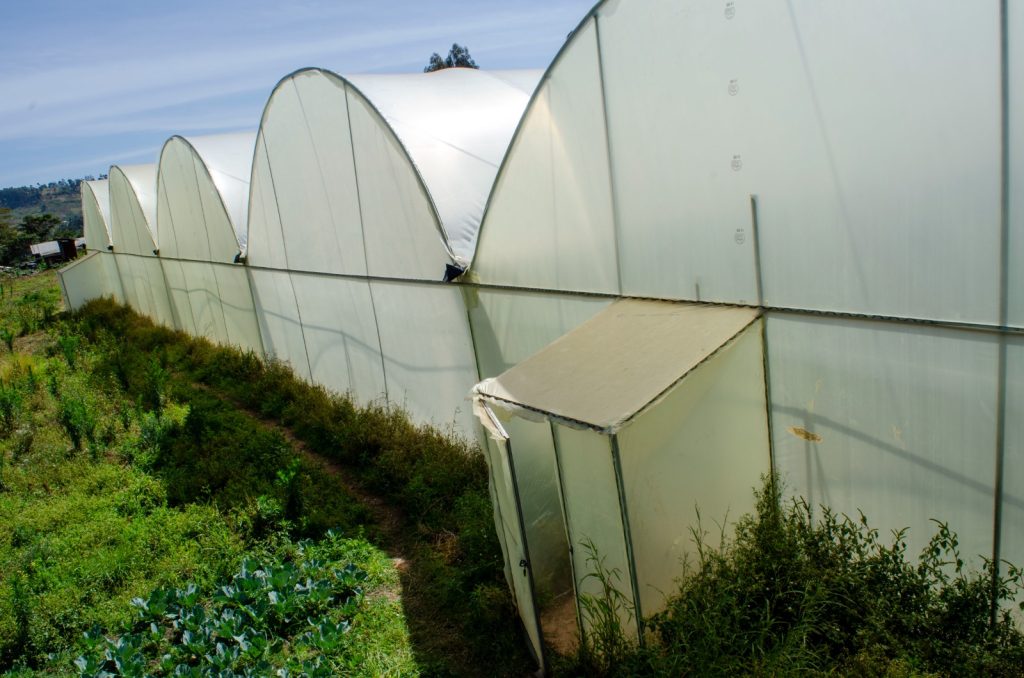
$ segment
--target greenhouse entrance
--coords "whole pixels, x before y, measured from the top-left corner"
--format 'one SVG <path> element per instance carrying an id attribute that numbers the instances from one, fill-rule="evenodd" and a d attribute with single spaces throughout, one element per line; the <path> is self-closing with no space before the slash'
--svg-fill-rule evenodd
<path id="1" fill-rule="evenodd" d="M 593 626 L 592 604 L 610 604 L 625 632 L 641 640 L 643 618 L 661 609 L 687 559 L 695 556 L 692 529 L 714 532 L 753 508 L 753 489 L 770 469 L 762 322 L 759 309 L 624 299 L 499 376 L 482 382 L 474 388 L 475 410 L 491 437 L 488 454 L 498 533 L 503 539 L 507 575 L 536 654 L 542 658 L 542 639 L 565 638 L 565 629 L 547 628 L 551 623 L 575 625 L 584 639 Z M 555 561 L 565 559 L 571 572 L 572 614 L 560 614 L 549 593 L 538 598 L 534 563 Z M 534 527 L 523 515 L 538 515 L 534 502 L 557 502 L 565 544 L 561 555 L 544 552 L 559 548 L 555 542 L 534 540 Z M 537 465 L 553 468 L 557 498 L 538 496 L 523 480 L 538 473 Z M 521 421 L 549 430 L 551 445 L 536 437 L 515 435 Z M 608 598 L 606 582 L 616 591 Z"/>

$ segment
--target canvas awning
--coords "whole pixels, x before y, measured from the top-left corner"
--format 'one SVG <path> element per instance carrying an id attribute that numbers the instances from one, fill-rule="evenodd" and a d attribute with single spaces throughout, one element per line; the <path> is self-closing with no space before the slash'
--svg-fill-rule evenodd
<path id="1" fill-rule="evenodd" d="M 759 309 L 622 298 L 590 320 L 499 376 L 482 382 L 473 389 L 476 396 L 501 405 L 525 408 L 607 432 L 614 432 L 739 333 L 758 317 Z"/>

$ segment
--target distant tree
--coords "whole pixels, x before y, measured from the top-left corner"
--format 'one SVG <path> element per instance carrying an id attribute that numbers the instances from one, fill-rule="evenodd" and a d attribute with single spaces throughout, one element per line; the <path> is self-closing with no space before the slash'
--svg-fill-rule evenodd
<path id="1" fill-rule="evenodd" d="M 433 53 L 430 58 L 428 65 L 424 68 L 424 72 L 432 72 L 448 68 L 459 67 L 472 68 L 477 69 L 479 67 L 473 59 L 470 54 L 467 47 L 461 46 L 454 42 L 446 58 L 442 58 L 438 53 Z"/>
<path id="2" fill-rule="evenodd" d="M 0 207 L 0 264 L 11 265 L 29 256 L 30 237 L 14 226 L 10 210 Z"/>
<path id="3" fill-rule="evenodd" d="M 67 219 L 59 230 L 57 231 L 62 234 L 58 237 L 79 237 L 83 234 L 84 224 L 83 218 L 81 214 L 72 214 Z"/>
<path id="4" fill-rule="evenodd" d="M 48 213 L 39 215 L 28 215 L 23 218 L 19 226 L 21 230 L 33 243 L 48 240 L 55 229 L 61 225 L 61 220 L 53 215 Z"/>

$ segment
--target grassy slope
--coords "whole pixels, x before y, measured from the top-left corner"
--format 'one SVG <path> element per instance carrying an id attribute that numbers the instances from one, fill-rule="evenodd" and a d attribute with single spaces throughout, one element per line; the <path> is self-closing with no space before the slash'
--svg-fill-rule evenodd
<path id="1" fill-rule="evenodd" d="M 246 444 L 237 444 L 254 427 L 241 413 L 215 402 L 175 403 L 171 384 L 159 395 L 166 422 L 178 416 L 180 424 L 154 425 L 159 420 L 140 394 L 122 388 L 106 369 L 110 355 L 73 332 L 73 326 L 61 320 L 42 331 L 44 299 L 55 298 L 52 272 L 5 283 L 0 300 L 0 328 L 12 328 L 14 351 L 0 356 L 0 672 L 13 666 L 67 674 L 81 633 L 96 624 L 113 631 L 129 624 L 135 613 L 129 601 L 159 586 L 183 586 L 190 581 L 209 591 L 236 569 L 244 556 L 261 554 L 287 558 L 297 532 L 318 536 L 331 526 L 356 535 L 367 515 L 341 488 L 307 472 L 281 434 L 249 435 Z M 410 675 L 418 672 L 399 595 L 398 574 L 386 555 L 363 539 L 354 539 L 332 553 L 369 571 L 368 592 L 342 650 L 324 655 L 334 667 L 357 664 L 361 675 Z M 238 471 L 222 482 L 195 482 L 204 473 L 233 468 Z M 292 482 L 282 483 L 278 471 L 294 470 Z M 79 449 L 69 433 L 78 429 Z"/>

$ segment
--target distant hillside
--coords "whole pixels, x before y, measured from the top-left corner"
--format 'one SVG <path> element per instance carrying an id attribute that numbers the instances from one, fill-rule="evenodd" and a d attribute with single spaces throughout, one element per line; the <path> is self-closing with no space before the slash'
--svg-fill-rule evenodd
<path id="1" fill-rule="evenodd" d="M 72 228 L 81 231 L 82 223 L 80 188 L 81 179 L 64 179 L 44 185 L 14 187 L 0 189 L 0 208 L 6 207 L 12 211 L 13 220 L 16 224 L 27 215 L 40 214 L 52 214 Z M 92 176 L 84 178 L 91 181 Z"/>

